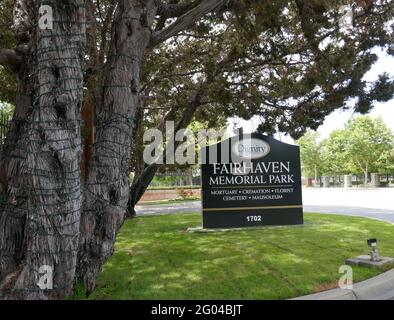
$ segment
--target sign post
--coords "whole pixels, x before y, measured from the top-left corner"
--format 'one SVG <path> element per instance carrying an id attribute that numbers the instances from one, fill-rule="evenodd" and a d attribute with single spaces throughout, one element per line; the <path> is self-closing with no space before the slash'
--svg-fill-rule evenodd
<path id="1" fill-rule="evenodd" d="M 256 134 L 246 135 L 234 137 L 212 146 L 207 147 L 204 151 L 206 156 L 205 162 L 202 166 L 202 190 L 203 228 L 209 229 L 216 228 L 237 228 L 279 225 L 296 225 L 303 224 L 303 217 L 300 154 L 299 147 L 280 142 L 272 137 Z"/>

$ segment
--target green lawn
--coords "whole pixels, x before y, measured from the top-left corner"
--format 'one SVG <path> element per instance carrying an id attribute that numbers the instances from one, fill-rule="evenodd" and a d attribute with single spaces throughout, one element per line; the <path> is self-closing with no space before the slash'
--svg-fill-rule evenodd
<path id="1" fill-rule="evenodd" d="M 378 237 L 380 254 L 394 256 L 394 226 L 386 223 L 362 218 L 315 214 L 305 214 L 306 225 L 299 227 L 278 227 L 239 231 L 207 233 L 185 233 L 186 228 L 200 225 L 201 214 L 178 214 L 171 215 L 140 217 L 127 221 L 118 237 L 115 253 L 106 265 L 98 280 L 98 287 L 91 297 L 93 299 L 283 299 L 311 293 L 335 286 L 340 276 L 337 271 L 347 258 L 368 252 L 366 240 L 371 237 Z M 377 275 L 379 271 L 358 267 L 354 269 L 355 282 Z"/>

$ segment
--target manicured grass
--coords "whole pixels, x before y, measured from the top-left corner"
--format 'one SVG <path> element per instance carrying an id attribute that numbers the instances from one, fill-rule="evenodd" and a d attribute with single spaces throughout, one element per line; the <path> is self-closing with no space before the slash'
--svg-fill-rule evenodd
<path id="1" fill-rule="evenodd" d="M 118 238 L 115 253 L 105 266 L 98 282 L 98 287 L 91 297 L 93 299 L 284 299 L 307 294 L 334 287 L 341 276 L 337 271 L 347 258 L 367 253 L 366 239 L 373 237 L 378 238 L 380 254 L 394 256 L 394 226 L 386 223 L 362 218 L 315 214 L 305 214 L 306 225 L 299 227 L 278 227 L 239 231 L 207 233 L 186 233 L 186 228 L 200 226 L 201 214 L 178 214 L 157 216 L 139 217 L 126 222 Z M 353 269 L 355 281 L 363 280 L 378 274 L 377 270 L 357 267 Z"/>

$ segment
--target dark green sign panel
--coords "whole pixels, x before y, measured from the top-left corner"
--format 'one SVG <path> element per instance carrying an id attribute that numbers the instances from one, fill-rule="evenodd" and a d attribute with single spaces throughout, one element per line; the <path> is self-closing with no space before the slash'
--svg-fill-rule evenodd
<path id="1" fill-rule="evenodd" d="M 300 154 L 299 147 L 283 143 L 273 138 L 258 134 L 252 134 L 232 138 L 210 147 L 205 150 L 206 158 L 206 164 L 202 164 L 202 188 L 203 228 L 234 228 L 279 225 L 296 225 L 303 224 L 302 192 L 301 183 Z"/>

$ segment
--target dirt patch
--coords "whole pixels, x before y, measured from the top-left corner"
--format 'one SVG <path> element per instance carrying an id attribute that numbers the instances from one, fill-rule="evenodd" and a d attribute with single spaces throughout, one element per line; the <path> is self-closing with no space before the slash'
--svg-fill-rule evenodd
<path id="1" fill-rule="evenodd" d="M 329 283 L 319 284 L 314 287 L 313 292 L 315 293 L 319 293 L 321 292 L 330 290 L 338 288 L 338 283 L 336 282 L 332 282 L 334 283 Z"/>

